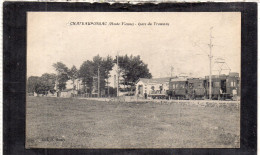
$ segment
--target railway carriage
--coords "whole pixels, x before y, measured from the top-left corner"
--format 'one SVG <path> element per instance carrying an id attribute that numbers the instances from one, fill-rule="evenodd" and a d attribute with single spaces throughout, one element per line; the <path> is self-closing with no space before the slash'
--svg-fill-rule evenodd
<path id="1" fill-rule="evenodd" d="M 188 80 L 187 78 L 188 85 L 187 90 L 188 90 L 187 94 L 188 92 L 188 98 L 191 99 L 204 99 L 206 94 L 205 84 L 205 80 L 201 78 L 189 78 Z"/>
<path id="2" fill-rule="evenodd" d="M 168 95 L 170 99 L 208 99 L 209 97 L 209 76 L 204 77 L 206 78 L 171 78 L 169 81 L 169 88 Z M 217 99 L 221 100 L 230 99 L 236 100 L 238 95 L 239 97 L 240 95 L 240 84 L 239 86 L 240 81 L 239 74 L 237 73 L 231 73 L 228 75 L 212 75 L 211 89 L 212 99 Z"/>
<path id="3" fill-rule="evenodd" d="M 222 100 L 229 99 L 234 99 L 238 96 L 240 96 L 239 75 L 238 73 L 231 73 L 228 75 L 226 75 L 212 76 L 212 84 L 211 82 L 212 90 L 212 99 L 224 99 Z M 206 86 L 205 86 L 207 94 L 206 93 L 206 98 L 209 98 L 209 76 L 206 76 L 205 80 L 206 84 Z"/>
<path id="4" fill-rule="evenodd" d="M 240 96 L 240 81 L 239 74 L 237 73 L 230 73 L 228 77 L 227 76 L 226 85 L 226 93 L 228 94 L 228 98 L 236 100 L 237 96 Z"/>
<path id="5" fill-rule="evenodd" d="M 226 85 L 226 81 L 228 76 L 226 75 L 222 75 L 216 76 L 218 75 L 214 75 L 210 78 L 212 79 L 211 86 L 212 88 L 211 89 L 212 99 L 216 99 L 227 98 L 228 93 L 227 92 Z M 205 78 L 206 84 L 205 86 L 207 94 L 206 93 L 206 98 L 209 98 L 209 76 L 206 76 Z"/>
<path id="6" fill-rule="evenodd" d="M 169 98 L 172 99 L 187 99 L 188 97 L 187 90 L 188 92 L 187 88 L 188 82 L 187 83 L 187 78 L 171 78 L 169 82 Z"/>
<path id="7" fill-rule="evenodd" d="M 151 98 L 156 99 L 188 99 L 192 100 L 197 99 L 209 99 L 209 85 L 210 87 L 209 79 L 209 75 L 204 78 L 194 78 L 178 77 L 168 78 L 146 79 L 140 79 L 136 85 L 137 89 L 137 95 Z M 211 91 L 212 99 L 216 99 L 221 100 L 230 99 L 237 100 L 237 97 L 240 96 L 240 79 L 238 73 L 231 73 L 228 75 L 212 75 L 211 79 L 212 79 L 211 85 L 212 87 Z M 144 87 L 144 91 L 140 88 Z"/>

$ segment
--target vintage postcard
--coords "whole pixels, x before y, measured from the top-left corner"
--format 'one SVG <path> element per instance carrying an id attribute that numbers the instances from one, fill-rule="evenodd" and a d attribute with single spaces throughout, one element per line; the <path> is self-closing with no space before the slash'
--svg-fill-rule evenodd
<path id="1" fill-rule="evenodd" d="M 146 148 L 240 148 L 240 127 L 241 65 L 241 12 L 235 12 L 27 12 L 27 61 L 26 116 L 26 148 L 103 148 L 107 149 Z"/>

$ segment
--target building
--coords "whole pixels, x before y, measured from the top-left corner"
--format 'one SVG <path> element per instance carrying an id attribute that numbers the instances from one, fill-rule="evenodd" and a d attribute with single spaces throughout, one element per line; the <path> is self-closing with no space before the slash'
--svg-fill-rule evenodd
<path id="1" fill-rule="evenodd" d="M 163 78 L 152 78 L 154 79 L 140 78 L 136 83 L 136 90 L 135 95 L 139 97 L 145 97 L 145 93 L 146 95 L 155 94 L 165 94 L 169 89 L 169 83 L 170 77 L 167 77 Z"/>
<path id="2" fill-rule="evenodd" d="M 120 83 L 122 82 L 120 81 L 123 81 L 122 73 L 121 75 L 120 72 L 118 76 L 117 71 L 117 64 L 115 64 L 112 69 L 109 73 L 109 77 L 107 82 L 109 87 L 117 88 L 118 82 L 119 80 L 119 88 L 124 88 L 124 85 Z"/>
<path id="3" fill-rule="evenodd" d="M 78 91 L 77 91 L 73 89 L 67 89 L 57 92 L 57 96 L 60 97 L 69 98 L 74 96 L 78 94 Z"/>
<path id="4" fill-rule="evenodd" d="M 75 79 L 74 82 L 74 84 L 72 80 L 68 80 L 66 83 L 66 89 L 72 89 L 79 90 L 83 89 L 83 87 L 82 80 L 80 79 Z"/>

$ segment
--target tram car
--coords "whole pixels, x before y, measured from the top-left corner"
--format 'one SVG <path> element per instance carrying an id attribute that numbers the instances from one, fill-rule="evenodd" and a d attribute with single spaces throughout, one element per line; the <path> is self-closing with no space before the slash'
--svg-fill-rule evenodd
<path id="1" fill-rule="evenodd" d="M 204 99 L 206 94 L 205 84 L 205 80 L 200 78 L 184 78 L 178 79 L 180 78 L 173 78 L 175 79 L 170 79 L 169 86 L 169 98 L 172 99 Z"/>
<path id="2" fill-rule="evenodd" d="M 226 81 L 228 77 L 227 75 L 222 75 L 218 76 L 214 75 L 211 78 L 211 89 L 212 99 L 220 99 L 221 97 L 225 98 L 223 97 L 227 96 L 226 88 L 227 84 Z M 206 76 L 205 79 L 206 85 L 206 89 L 207 95 L 206 93 L 206 98 L 209 98 L 209 86 L 210 88 L 209 81 L 209 76 Z"/>
<path id="3" fill-rule="evenodd" d="M 168 99 L 187 99 L 191 100 L 196 99 L 208 99 L 209 97 L 209 76 L 204 77 L 206 78 L 171 78 L 169 81 Z M 237 73 L 231 73 L 228 75 L 217 75 L 219 76 L 213 75 L 212 78 L 212 83 L 211 81 L 212 90 L 211 88 L 212 99 L 223 99 L 221 100 L 230 99 L 236 99 L 237 96 L 240 96 L 240 84 L 239 86 L 240 81 L 239 74 Z"/>
<path id="4" fill-rule="evenodd" d="M 187 90 L 188 96 L 187 94 L 188 99 L 205 99 L 206 94 L 205 83 L 205 82 L 204 78 L 190 78 L 188 79 L 187 80 Z"/>
<path id="5" fill-rule="evenodd" d="M 188 94 L 187 94 L 188 92 L 187 87 L 188 83 L 187 78 L 170 78 L 169 85 L 169 89 L 168 93 L 169 97 L 167 98 L 172 99 L 186 99 Z"/>
<path id="6" fill-rule="evenodd" d="M 240 81 L 239 74 L 237 73 L 232 73 L 234 72 L 230 73 L 228 78 L 227 79 L 227 93 L 231 94 L 230 95 L 230 98 L 236 98 L 236 97 L 241 95 L 240 92 Z M 235 96 L 232 95 L 234 94 Z"/>
<path id="7" fill-rule="evenodd" d="M 237 73 L 231 73 L 228 75 L 226 75 L 212 76 L 212 83 L 211 81 L 212 90 L 211 95 L 212 93 L 212 99 L 233 99 L 237 97 L 235 96 L 240 96 L 240 87 L 239 82 L 240 84 L 239 74 Z M 209 98 L 209 76 L 206 76 L 205 79 L 206 87 L 205 85 L 206 91 L 206 98 Z"/>

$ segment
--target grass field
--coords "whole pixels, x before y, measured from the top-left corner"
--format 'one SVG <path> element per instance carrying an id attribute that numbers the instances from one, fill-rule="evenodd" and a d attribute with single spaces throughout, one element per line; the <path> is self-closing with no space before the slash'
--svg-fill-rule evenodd
<path id="1" fill-rule="evenodd" d="M 26 147 L 29 148 L 236 148 L 240 147 L 240 107 L 239 103 L 224 104 L 216 107 L 215 104 L 208 104 L 205 106 L 199 106 L 196 104 L 189 104 L 190 100 L 185 104 L 176 102 L 170 103 L 158 103 L 150 101 L 149 102 L 137 103 L 93 101 L 82 99 L 68 98 L 34 97 L 27 97 L 26 116 Z"/>

